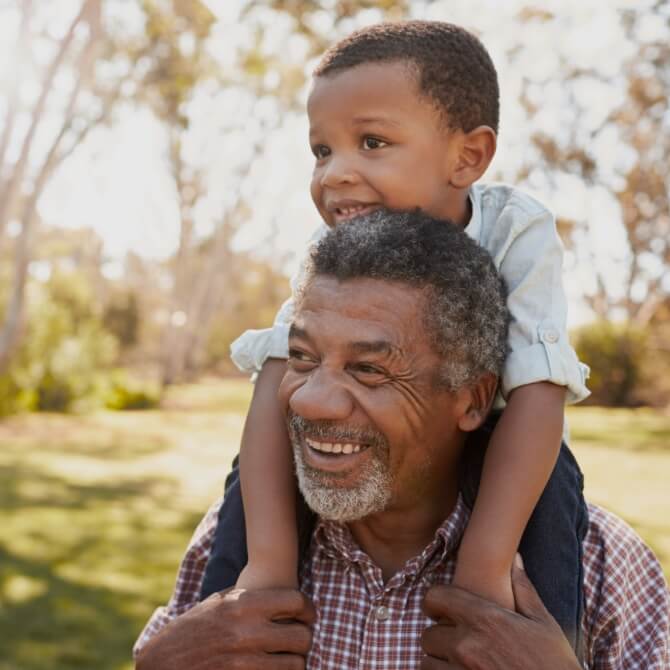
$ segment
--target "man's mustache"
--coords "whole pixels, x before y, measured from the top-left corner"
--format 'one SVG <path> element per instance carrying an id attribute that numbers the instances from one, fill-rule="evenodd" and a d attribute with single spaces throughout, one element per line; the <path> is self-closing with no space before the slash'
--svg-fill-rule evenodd
<path id="1" fill-rule="evenodd" d="M 354 443 L 387 449 L 387 441 L 383 434 L 375 429 L 344 426 L 333 421 L 327 420 L 312 421 L 304 418 L 289 410 L 287 421 L 289 431 L 292 436 L 307 436 L 311 438 L 320 438 L 327 441 L 343 443 Z"/>

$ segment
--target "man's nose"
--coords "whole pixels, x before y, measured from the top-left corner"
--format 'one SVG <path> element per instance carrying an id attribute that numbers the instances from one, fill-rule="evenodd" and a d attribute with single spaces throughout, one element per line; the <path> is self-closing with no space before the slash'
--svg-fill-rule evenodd
<path id="1" fill-rule="evenodd" d="M 335 188 L 344 184 L 350 184 L 358 181 L 358 175 L 356 171 L 354 162 L 347 154 L 340 154 L 336 155 L 332 155 L 323 169 L 320 181 L 322 187 L 326 187 Z"/>
<path id="2" fill-rule="evenodd" d="M 306 419 L 315 421 L 320 420 L 340 420 L 347 419 L 352 414 L 354 407 L 354 400 L 336 373 L 319 368 L 313 372 L 305 382 L 291 394 L 289 405 L 292 411 Z"/>

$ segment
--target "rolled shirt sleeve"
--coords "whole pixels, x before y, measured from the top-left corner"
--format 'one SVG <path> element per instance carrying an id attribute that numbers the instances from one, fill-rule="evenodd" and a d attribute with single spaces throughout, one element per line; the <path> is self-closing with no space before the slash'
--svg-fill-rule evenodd
<path id="1" fill-rule="evenodd" d="M 506 282 L 508 291 L 508 305 L 511 316 L 508 338 L 509 351 L 501 382 L 501 390 L 504 397 L 517 387 L 531 383 L 547 381 L 567 388 L 567 404 L 577 403 L 590 395 L 585 383 L 589 372 L 587 366 L 580 363 L 569 341 L 566 324 L 567 308 L 562 279 L 563 248 L 551 214 L 545 210 L 526 222 L 518 222 L 510 235 L 509 243 L 499 251 L 499 269 Z"/>
<path id="2" fill-rule="evenodd" d="M 554 216 L 538 201 L 517 189 L 503 185 L 479 185 L 471 188 L 472 219 L 465 231 L 490 253 L 498 270 L 505 281 L 508 293 L 507 302 L 511 317 L 508 338 L 508 356 L 505 363 L 500 388 L 501 401 L 495 404 L 501 407 L 509 393 L 519 386 L 546 381 L 567 388 L 566 403 L 576 403 L 590 395 L 585 383 L 589 373 L 588 367 L 580 363 L 569 341 L 567 330 L 567 304 L 562 281 L 563 248 L 556 228 Z"/>
<path id="3" fill-rule="evenodd" d="M 318 242 L 329 229 L 323 223 L 311 237 L 308 243 L 306 255 L 297 273 L 290 280 L 292 296 L 285 301 L 277 313 L 272 328 L 248 330 L 244 333 L 231 344 L 231 358 L 237 367 L 242 371 L 254 374 L 259 372 L 268 358 L 277 358 L 284 359 L 288 358 L 288 334 L 294 313 L 294 300 L 293 296 L 304 279 L 306 268 L 306 259 L 312 246 Z"/>

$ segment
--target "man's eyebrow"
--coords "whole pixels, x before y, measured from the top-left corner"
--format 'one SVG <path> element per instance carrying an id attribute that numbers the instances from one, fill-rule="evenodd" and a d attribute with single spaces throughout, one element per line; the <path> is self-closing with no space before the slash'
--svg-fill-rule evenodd
<path id="1" fill-rule="evenodd" d="M 306 330 L 298 326 L 295 323 L 291 323 L 289 330 L 289 337 L 293 337 L 305 339 L 309 337 Z"/>
<path id="2" fill-rule="evenodd" d="M 384 354 L 389 355 L 400 351 L 397 346 L 386 340 L 375 340 L 373 341 L 361 341 L 353 342 L 348 345 L 348 348 L 359 354 Z"/>

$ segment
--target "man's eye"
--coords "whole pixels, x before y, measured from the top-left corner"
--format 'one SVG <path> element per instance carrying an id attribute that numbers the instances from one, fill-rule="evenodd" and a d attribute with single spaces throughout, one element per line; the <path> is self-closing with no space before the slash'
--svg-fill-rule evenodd
<path id="1" fill-rule="evenodd" d="M 320 160 L 330 155 L 330 149 L 326 145 L 318 144 L 312 147 L 312 152 L 316 159 Z"/>
<path id="2" fill-rule="evenodd" d="M 363 148 L 366 150 L 372 150 L 381 148 L 386 147 L 388 143 L 376 137 L 366 136 L 363 140 Z"/>
<path id="3" fill-rule="evenodd" d="M 359 373 L 366 375 L 379 375 L 383 374 L 380 369 L 370 364 L 361 363 L 354 366 L 354 370 Z"/>
<path id="4" fill-rule="evenodd" d="M 294 349 L 289 349 L 288 356 L 289 363 L 296 365 L 296 364 L 303 367 L 314 364 L 313 358 L 306 353 L 300 350 Z"/>

